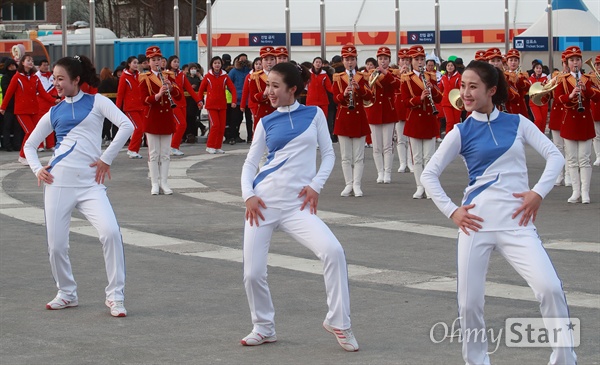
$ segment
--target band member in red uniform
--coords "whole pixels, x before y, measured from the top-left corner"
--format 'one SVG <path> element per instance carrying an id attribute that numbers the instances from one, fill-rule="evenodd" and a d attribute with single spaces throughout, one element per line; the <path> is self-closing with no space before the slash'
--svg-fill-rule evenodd
<path id="1" fill-rule="evenodd" d="M 345 70 L 339 73 L 334 74 L 333 81 L 333 97 L 338 106 L 334 129 L 334 134 L 338 136 L 340 148 L 341 162 L 345 183 L 345 187 L 340 195 L 346 197 L 352 194 L 356 197 L 363 196 L 361 185 L 364 163 L 365 136 L 369 133 L 369 127 L 363 101 L 371 100 L 372 94 L 368 87 L 368 84 L 362 73 L 356 72 L 357 58 L 357 51 L 353 44 L 348 44 L 342 47 L 341 53 Z"/>
<path id="2" fill-rule="evenodd" d="M 275 110 L 264 92 L 266 88 L 266 82 L 268 74 L 274 65 L 277 63 L 275 49 L 270 46 L 265 46 L 260 49 L 260 56 L 262 60 L 262 70 L 252 73 L 249 85 L 249 98 L 257 105 L 256 114 L 254 120 L 254 128 L 256 125 L 261 118 L 271 113 Z"/>
<path id="3" fill-rule="evenodd" d="M 250 82 L 252 74 L 261 70 L 262 70 L 262 61 L 260 57 L 258 57 L 253 60 L 252 69 L 245 79 L 242 95 L 240 108 L 242 112 L 244 112 L 246 116 L 247 142 L 250 145 L 252 141 L 254 127 L 254 123 L 258 120 L 256 116 L 257 110 L 257 103 L 252 100 L 249 96 Z M 251 118 L 249 118 L 245 110 L 248 107 L 251 113 Z"/>
<path id="4" fill-rule="evenodd" d="M 321 108 L 327 118 L 328 114 L 329 100 L 327 93 L 332 93 L 332 84 L 328 74 L 322 67 L 323 65 L 323 61 L 321 57 L 316 57 L 313 61 L 313 67 L 310 69 L 311 77 L 307 87 L 306 105 L 313 106 L 317 106 Z"/>
<path id="5" fill-rule="evenodd" d="M 179 149 L 184 135 L 187 128 L 187 118 L 186 114 L 187 108 L 187 103 L 184 92 L 188 92 L 196 103 L 200 103 L 201 99 L 193 88 L 185 74 L 185 73 L 180 70 L 180 58 L 174 55 L 168 58 L 167 63 L 167 69 L 174 73 L 175 82 L 181 91 L 180 96 L 174 99 L 177 105 L 174 111 L 176 127 L 176 131 L 173 135 L 171 145 L 171 154 L 177 156 L 182 156 L 185 154 Z"/>
<path id="6" fill-rule="evenodd" d="M 389 184 L 391 181 L 391 172 L 393 160 L 393 142 L 394 124 L 398 121 L 398 117 L 394 103 L 395 92 L 398 85 L 398 80 L 389 67 L 391 59 L 391 52 L 389 48 L 384 46 L 379 48 L 376 55 L 378 64 L 378 67 L 369 73 L 369 81 L 373 95 L 372 105 L 367 109 L 367 117 L 371 131 L 371 136 L 373 144 L 373 156 L 377 171 L 377 177 L 376 182 Z"/>
<path id="7" fill-rule="evenodd" d="M 144 103 L 141 96 L 140 85 L 140 75 L 138 70 L 139 64 L 138 59 L 134 56 L 130 56 L 127 60 L 127 67 L 123 72 L 119 80 L 116 103 L 117 107 L 121 109 L 130 120 L 135 128 L 129 144 L 127 154 L 130 159 L 141 159 L 142 157 L 139 152 L 145 130 Z"/>
<path id="8" fill-rule="evenodd" d="M 38 77 L 47 93 L 55 99 L 60 99 L 53 83 L 54 79 L 52 72 L 49 67 L 49 63 L 45 58 L 39 62 L 39 68 L 35 75 Z M 51 103 L 47 101 L 44 97 L 38 94 L 39 111 L 37 117 L 38 121 L 51 107 L 55 105 L 55 100 Z M 48 150 L 54 150 L 55 144 L 55 134 L 53 131 L 45 140 L 45 148 Z M 39 146 L 38 151 L 43 150 L 43 143 Z"/>
<path id="9" fill-rule="evenodd" d="M 226 88 L 231 93 L 233 102 L 230 104 L 235 109 L 237 97 L 235 86 L 225 71 L 221 69 L 222 63 L 221 57 L 215 55 L 210 62 L 210 68 L 203 79 L 197 94 L 202 96 L 207 92 L 205 106 L 208 113 L 210 124 L 210 132 L 208 136 L 206 151 L 211 154 L 221 154 L 225 152 L 221 149 L 223 141 L 226 124 L 227 101 L 226 92 Z M 199 106 L 202 107 L 202 101 Z"/>
<path id="10" fill-rule="evenodd" d="M 506 106 L 509 113 L 516 114 L 520 114 L 529 119 L 529 115 L 524 97 L 528 93 L 530 85 L 528 72 L 520 72 L 520 52 L 515 49 L 510 49 L 506 55 L 508 70 L 505 74 L 509 83 L 509 89 L 513 94 L 516 89 L 518 96 L 515 94 L 513 98 L 509 98 Z"/>
<path id="11" fill-rule="evenodd" d="M 503 71 L 508 84 L 509 80 L 507 74 L 506 75 L 502 54 L 499 48 L 493 47 L 485 51 L 485 55 L 484 56 L 488 63 L 492 64 L 495 67 Z M 508 90 L 508 100 L 503 104 L 497 106 L 500 111 L 504 112 L 508 112 L 507 106 L 510 101 L 520 96 L 517 90 L 510 87 L 509 83 Z"/>
<path id="12" fill-rule="evenodd" d="M 287 48 L 283 46 L 281 46 L 276 48 L 275 49 L 276 59 L 276 63 L 288 62 L 289 60 L 289 54 Z"/>
<path id="13" fill-rule="evenodd" d="M 38 101 L 38 95 L 43 98 L 49 103 L 57 104 L 60 100 L 54 98 L 47 93 L 35 73 L 33 57 L 29 55 L 23 55 L 17 68 L 17 72 L 12 78 L 8 88 L 3 96 L 2 104 L 0 107 L 0 113 L 4 114 L 9 102 L 14 97 L 14 113 L 25 134 L 20 151 L 18 160 L 21 164 L 28 165 L 24 152 L 23 147 L 36 125 L 39 108 Z"/>
<path id="14" fill-rule="evenodd" d="M 561 129 L 561 135 L 564 140 L 567 163 L 571 179 L 573 193 L 567 202 L 576 203 L 580 201 L 584 204 L 590 204 L 590 197 L 589 193 L 592 171 L 590 160 L 592 145 L 592 140 L 595 136 L 594 123 L 592 118 L 590 101 L 600 102 L 600 91 L 594 87 L 591 79 L 581 73 L 582 61 L 582 56 L 580 48 L 576 46 L 570 46 L 562 53 L 565 59 L 570 72 L 558 80 L 559 85 L 556 89 L 555 98 L 565 106 L 564 120 Z"/>
<path id="15" fill-rule="evenodd" d="M 534 122 L 541 132 L 545 133 L 547 119 L 548 113 L 548 104 L 544 102 L 544 105 L 540 106 L 533 103 L 531 97 L 529 101 L 529 106 L 531 110 L 534 117 Z M 529 78 L 530 85 L 538 82 L 543 85 L 547 85 L 548 77 L 543 71 L 542 64 L 537 61 L 533 63 L 533 74 Z"/>
<path id="16" fill-rule="evenodd" d="M 486 56 L 486 51 L 484 50 L 479 50 L 475 52 L 474 60 L 479 61 L 487 61 Z"/>
<path id="17" fill-rule="evenodd" d="M 556 89 L 552 91 L 552 105 L 550 111 L 550 118 L 548 126 L 552 136 L 552 140 L 563 156 L 565 155 L 564 148 L 564 139 L 561 137 L 560 132 L 564 118 L 565 109 L 562 103 L 558 102 L 555 97 L 556 93 Z M 565 161 L 565 167 L 559 175 L 555 183 L 555 186 L 559 186 L 563 184 L 566 186 L 572 186 L 568 167 Z M 548 82 L 548 84 L 553 85 L 565 74 L 569 72 L 565 61 L 562 57 L 562 72 L 556 71 L 552 74 L 552 78 Z"/>
<path id="18" fill-rule="evenodd" d="M 460 122 L 461 111 L 454 108 L 449 101 L 449 94 L 452 89 L 460 89 L 461 83 L 461 75 L 456 68 L 455 62 L 449 60 L 446 64 L 446 73 L 443 75 L 439 84 L 440 90 L 443 94 L 441 105 L 443 109 L 446 121 L 446 130 L 445 128 L 446 135 L 452 130 L 454 126 Z"/>
<path id="19" fill-rule="evenodd" d="M 406 105 L 401 101 L 401 85 L 402 75 L 411 73 L 411 59 L 408 54 L 410 49 L 406 48 L 403 48 L 398 51 L 398 62 L 399 70 L 395 75 L 400 80 L 397 84 L 395 99 L 395 107 L 397 114 L 398 121 L 395 125 L 397 140 L 397 148 L 400 164 L 398 172 L 403 173 L 407 171 L 413 172 L 412 156 L 410 156 L 410 152 L 408 138 L 404 133 L 407 111 Z"/>
<path id="20" fill-rule="evenodd" d="M 147 47 L 146 54 L 151 70 L 140 75 L 140 91 L 142 99 L 147 108 L 145 115 L 146 137 L 148 145 L 149 155 L 148 163 L 152 188 L 151 195 L 158 195 L 161 189 L 165 195 L 171 195 L 173 192 L 167 184 L 170 161 L 170 148 L 172 136 L 175 130 L 174 112 L 171 106 L 174 102 L 174 98 L 179 97 L 181 92 L 175 81 L 172 72 L 165 70 L 159 74 L 158 70 L 161 64 L 162 56 L 160 48 L 156 46 Z"/>
<path id="21" fill-rule="evenodd" d="M 436 117 L 433 113 L 433 103 L 439 103 L 442 99 L 442 94 L 437 87 L 435 73 L 428 73 L 424 72 L 425 60 L 425 50 L 420 44 L 410 47 L 409 54 L 412 64 L 413 72 L 402 76 L 401 97 L 407 108 L 407 119 L 404 134 L 410 138 L 410 143 L 413 159 L 414 173 L 417 189 L 413 196 L 414 200 L 424 198 L 425 190 L 420 180 L 423 170 L 435 151 L 435 140 L 437 133 Z M 428 81 L 424 85 L 423 77 Z M 424 71 L 423 76 L 419 70 Z"/>
<path id="22" fill-rule="evenodd" d="M 600 102 L 596 102 L 592 101 L 592 115 L 594 120 L 595 132 L 596 134 L 593 140 L 593 145 L 596 157 L 595 162 L 592 164 L 595 166 L 600 166 Z M 591 69 L 588 75 L 596 86 L 596 88 L 600 89 L 600 74 L 597 73 L 600 72 L 600 55 L 597 55 L 594 61 L 595 71 Z"/>

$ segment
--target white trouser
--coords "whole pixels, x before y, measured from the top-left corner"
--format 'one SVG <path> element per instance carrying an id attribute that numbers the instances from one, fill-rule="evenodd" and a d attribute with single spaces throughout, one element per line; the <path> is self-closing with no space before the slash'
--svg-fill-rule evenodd
<path id="1" fill-rule="evenodd" d="M 285 232 L 309 249 L 322 261 L 329 310 L 326 316 L 325 322 L 335 328 L 346 329 L 351 328 L 347 266 L 344 252 L 342 246 L 328 227 L 316 215 L 310 214 L 308 206 L 302 211 L 298 208 L 285 211 L 272 208 L 262 209 L 265 220 L 259 220 L 259 227 L 245 222 L 243 255 L 244 263 L 244 282 L 252 319 L 254 331 L 266 336 L 271 336 L 275 334 L 274 318 L 274 309 L 267 281 L 267 260 L 272 234 L 275 228 Z"/>
<path id="2" fill-rule="evenodd" d="M 395 128 L 397 137 L 397 146 L 398 154 L 401 166 L 408 166 L 408 138 L 404 134 L 405 121 L 400 121 L 395 124 Z"/>
<path id="3" fill-rule="evenodd" d="M 458 277 L 457 294 L 460 320 L 463 343 L 462 348 L 463 357 L 467 364 L 490 364 L 487 338 L 481 335 L 486 329 L 484 318 L 485 284 L 490 256 L 493 250 L 497 250 L 525 280 L 532 289 L 535 297 L 540 303 L 540 310 L 545 324 L 548 328 L 553 327 L 552 318 L 570 318 L 562 285 L 535 229 L 525 229 L 523 230 L 480 232 L 470 232 L 469 237 L 460 231 L 458 239 Z M 554 347 L 548 364 L 576 364 L 576 356 L 572 347 Z M 564 331 L 565 336 L 561 340 L 561 344 L 574 344 L 570 332 Z"/>
<path id="4" fill-rule="evenodd" d="M 590 160 L 592 145 L 592 140 L 578 141 L 564 139 L 564 147 L 567 163 L 567 168 L 591 168 Z"/>
<path id="5" fill-rule="evenodd" d="M 594 122 L 595 132 L 595 136 L 593 139 L 593 145 L 596 156 L 596 161 L 600 160 L 600 121 L 596 121 Z"/>
<path id="6" fill-rule="evenodd" d="M 124 299 L 125 270 L 124 254 L 121 233 L 113 210 L 106 193 L 106 187 L 102 185 L 78 188 L 56 187 L 44 185 L 45 219 L 47 232 L 49 259 L 53 276 L 55 280 L 61 298 L 69 300 L 77 298 L 77 285 L 74 279 L 68 253 L 69 247 L 69 233 L 72 209 L 77 208 L 96 229 L 103 249 L 108 285 L 105 289 L 106 298 L 111 301 Z"/>
<path id="7" fill-rule="evenodd" d="M 352 138 L 344 136 L 338 136 L 338 140 L 340 148 L 341 163 L 346 185 L 351 185 L 354 183 L 360 185 L 362 181 L 353 181 L 353 169 L 360 168 L 364 165 L 365 136 L 357 138 Z"/>
<path id="8" fill-rule="evenodd" d="M 412 155 L 414 168 L 414 174 L 417 187 L 422 186 L 420 182 L 420 178 L 424 168 L 434 154 L 436 145 L 435 141 L 435 137 L 430 139 L 420 139 L 409 137 L 410 147 Z"/>
<path id="9" fill-rule="evenodd" d="M 378 173 L 391 173 L 393 157 L 392 151 L 393 143 L 394 123 L 387 123 L 385 124 L 370 124 L 372 143 L 373 141 L 373 156 Z"/>
<path id="10" fill-rule="evenodd" d="M 552 140 L 554 144 L 564 157 L 565 156 L 564 143 L 564 139 L 560 135 L 560 130 L 551 130 L 552 138 Z M 559 182 L 563 180 L 563 178 L 570 181 L 570 177 L 568 169 L 568 166 L 565 158 L 565 166 L 563 170 L 561 170 L 561 172 L 557 180 Z"/>
<path id="11" fill-rule="evenodd" d="M 159 161 L 170 160 L 170 151 L 171 145 L 172 135 L 162 135 L 152 134 L 146 133 L 147 143 L 148 145 L 149 161 Z"/>

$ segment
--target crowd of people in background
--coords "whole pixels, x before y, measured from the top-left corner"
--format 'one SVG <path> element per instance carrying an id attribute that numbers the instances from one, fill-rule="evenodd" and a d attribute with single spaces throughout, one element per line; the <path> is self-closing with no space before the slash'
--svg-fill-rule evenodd
<path id="1" fill-rule="evenodd" d="M 455 126 L 466 119 L 467 113 L 454 105 L 465 66 L 463 59 L 452 55 L 445 61 L 414 47 L 400 49 L 395 58 L 388 47 L 380 47 L 375 55 L 360 63 L 356 55 L 351 63 L 344 56 L 348 49 L 342 48 L 342 55 L 332 57 L 331 62 L 320 57 L 302 63 L 310 72 L 311 77 L 301 94 L 300 103 L 318 106 L 324 112 L 332 142 L 339 143 L 345 183 L 341 196 L 363 196 L 361 185 L 365 147 L 371 149 L 377 172 L 376 183 L 390 184 L 393 154 L 398 154 L 399 165 L 398 172 L 414 173 L 417 189 L 412 198 L 428 198 L 419 178 L 436 147 Z M 287 48 L 266 46 L 261 49 L 260 56 L 251 61 L 244 52 L 232 58 L 229 54 L 213 57 L 206 69 L 195 62 L 182 65 L 178 56 L 160 57 L 159 67 L 170 72 L 182 93 L 173 98 L 175 129 L 171 138 L 169 155 L 182 157 L 181 143 L 196 143 L 208 133 L 206 152 L 223 153 L 222 144 L 251 143 L 256 123 L 274 110 L 264 94 L 267 75 L 275 64 L 289 61 Z M 521 114 L 533 121 L 542 133 L 547 133 L 570 162 L 557 180 L 557 185 L 573 186 L 571 172 L 583 169 L 583 184 L 587 187 L 587 171 L 592 162 L 585 163 L 586 156 L 580 156 L 573 151 L 576 147 L 567 147 L 562 131 L 567 107 L 550 93 L 541 105 L 528 97 L 531 84 L 553 85 L 557 78 L 570 72 L 566 61 L 561 69 L 550 70 L 539 58 L 533 61 L 529 70 L 521 72 L 520 53 L 512 48 L 504 56 L 497 47 L 476 52 L 473 59 L 486 61 L 503 70 L 509 85 L 509 99 L 497 108 L 515 114 Z M 0 62 L 1 85 L 4 98 L 0 120 L 0 149 L 7 151 L 20 150 L 19 162 L 26 164 L 21 147 L 41 116 L 60 99 L 54 90 L 51 66 L 48 60 L 41 60 L 34 66 L 32 57 L 26 57 L 21 64 L 8 58 Z M 143 159 L 140 148 L 147 145 L 144 116 L 145 107 L 140 96 L 140 77 L 151 69 L 145 53 L 123 60 L 113 71 L 107 68 L 100 69 L 98 85 L 81 85 L 84 92 L 106 94 L 130 119 L 136 128 L 127 146 L 129 159 Z M 600 140 L 598 103 L 592 100 L 589 109 L 595 130 L 592 137 L 596 158 L 593 165 L 600 166 Z M 350 114 L 343 102 L 348 95 L 348 85 L 366 92 L 357 96 Z M 102 134 L 104 147 L 108 145 L 118 130 L 107 119 Z M 28 80 L 29 89 L 9 88 L 12 78 Z M 55 136 L 51 135 L 39 147 L 39 151 L 54 150 Z M 335 79 L 342 72 L 356 79 L 356 83 Z M 597 88 L 598 77 L 591 73 L 586 76 L 591 82 L 591 87 Z M 419 113 L 416 107 L 425 99 L 429 100 Z M 581 201 L 581 196 L 575 193 L 569 201 Z M 577 72 L 583 76 L 581 64 Z M 426 95 L 421 95 L 423 84 Z M 245 134 L 239 131 L 245 125 Z"/>

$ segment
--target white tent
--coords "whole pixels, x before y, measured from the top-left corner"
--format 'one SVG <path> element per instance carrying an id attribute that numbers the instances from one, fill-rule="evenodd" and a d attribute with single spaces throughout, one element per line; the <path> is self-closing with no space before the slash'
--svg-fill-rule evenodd
<path id="1" fill-rule="evenodd" d="M 552 13 L 553 36 L 557 37 L 570 36 L 600 36 L 600 21 L 584 6 L 576 6 L 582 4 L 577 0 L 569 2 L 570 7 L 561 7 L 560 2 L 556 2 L 558 9 L 554 9 Z M 524 37 L 543 36 L 548 36 L 548 17 L 547 13 L 543 13 L 537 21 L 533 24 L 524 32 L 519 35 Z"/>
<path id="2" fill-rule="evenodd" d="M 262 0 L 258 1 L 238 0 L 216 0 L 212 7 L 212 36 L 227 34 L 274 33 L 285 33 L 285 0 Z M 395 32 L 395 0 L 323 0 L 325 4 L 326 28 L 327 32 Z M 440 30 L 504 30 L 504 0 L 475 1 L 471 0 L 440 0 Z M 435 27 L 435 0 L 399 0 L 400 25 L 401 31 L 433 31 Z M 315 33 L 318 40 L 320 29 L 320 0 L 289 0 L 291 33 Z M 523 30 L 530 26 L 546 8 L 547 0 L 509 0 L 510 29 Z M 476 50 L 497 46 L 503 49 L 503 38 L 493 43 L 464 43 L 450 44 L 442 43 L 439 57 L 446 58 L 452 54 L 469 61 Z M 307 61 L 320 54 L 320 46 L 291 46 L 292 58 L 298 61 Z M 213 46 L 213 54 L 229 53 L 233 56 L 242 52 L 247 53 L 250 58 L 258 55 L 259 46 L 239 46 L 231 47 Z M 360 62 L 374 55 L 378 45 L 357 45 Z M 327 58 L 340 53 L 341 44 L 327 47 Z M 206 66 L 206 47 L 199 47 L 199 62 Z M 596 4 L 594 8 L 596 13 L 600 12 L 600 0 L 583 0 L 584 2 Z M 198 27 L 198 34 L 206 36 L 206 19 Z M 431 52 L 434 48 L 435 44 L 425 44 L 426 51 Z M 387 44 L 394 50 L 395 46 Z"/>

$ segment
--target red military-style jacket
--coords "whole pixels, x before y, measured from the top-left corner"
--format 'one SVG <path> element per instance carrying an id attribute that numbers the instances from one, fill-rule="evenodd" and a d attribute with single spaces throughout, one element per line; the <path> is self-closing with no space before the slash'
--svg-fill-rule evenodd
<path id="1" fill-rule="evenodd" d="M 443 93 L 441 105 L 443 107 L 453 107 L 449 100 L 449 94 L 451 90 L 456 89 L 460 89 L 462 76 L 459 72 L 455 71 L 452 75 L 444 74 L 441 79 L 438 85 L 441 92 Z"/>
<path id="2" fill-rule="evenodd" d="M 396 113 L 397 111 L 397 116 L 399 121 L 406 121 L 407 110 L 406 105 L 402 102 L 401 93 L 402 75 L 403 75 L 401 70 L 393 70 L 395 76 L 398 80 L 396 89 L 395 94 L 395 100 L 394 98 Z"/>
<path id="3" fill-rule="evenodd" d="M 256 103 L 256 117 L 254 121 L 254 128 L 256 125 L 261 118 L 271 113 L 275 110 L 272 106 L 268 98 L 264 97 L 264 92 L 266 89 L 267 74 L 262 70 L 256 72 L 251 74 L 250 78 L 249 87 L 249 99 Z"/>
<path id="4" fill-rule="evenodd" d="M 600 122 L 600 101 L 594 101 L 592 100 L 591 104 L 592 112 L 592 116 L 595 122 Z M 595 85 L 596 89 L 600 90 L 600 80 L 596 74 L 592 71 L 587 74 L 586 75 L 591 79 L 593 84 Z"/>
<path id="5" fill-rule="evenodd" d="M 119 80 L 116 103 L 117 107 L 125 112 L 138 111 L 144 111 L 144 104 L 141 93 L 139 71 L 134 71 L 133 73 L 128 70 L 124 70 Z"/>
<path id="6" fill-rule="evenodd" d="M 590 78 L 585 75 L 581 75 L 580 82 L 586 86 L 581 95 L 582 104 L 584 108 L 584 112 L 578 112 L 578 97 L 571 99 L 568 97 L 575 87 L 576 83 L 573 75 L 570 73 L 565 75 L 561 75 L 558 80 L 559 85 L 555 90 L 555 99 L 565 107 L 563 122 L 560 135 L 566 139 L 579 141 L 588 140 L 594 138 L 595 134 L 593 119 L 591 109 L 591 101 L 597 102 L 600 101 L 600 91 L 594 87 Z"/>
<path id="7" fill-rule="evenodd" d="M 36 75 L 32 74 L 28 76 L 18 71 L 13 77 L 6 92 L 3 96 L 3 101 L 0 109 L 6 110 L 7 107 L 10 100 L 14 95 L 14 114 L 19 115 L 37 115 L 39 110 L 38 99 L 38 95 L 49 103 L 55 104 L 56 99 L 51 96 L 45 90 L 42 83 Z"/>
<path id="8" fill-rule="evenodd" d="M 235 86 L 224 70 L 221 70 L 220 75 L 214 75 L 212 70 L 209 70 L 206 74 L 201 83 L 197 94 L 203 97 L 205 92 L 207 92 L 206 101 L 204 106 L 207 110 L 212 109 L 227 109 L 226 87 L 230 91 L 233 101 L 237 100 L 237 96 Z"/>
<path id="9" fill-rule="evenodd" d="M 328 74 L 325 70 L 321 70 L 319 74 L 314 74 L 312 70 L 310 70 L 310 80 L 307 88 L 306 105 L 311 105 L 316 106 L 329 104 L 329 100 L 327 92 L 332 93 L 332 84 Z"/>
<path id="10" fill-rule="evenodd" d="M 381 73 L 373 84 L 371 89 L 373 96 L 372 100 L 372 105 L 366 108 L 368 123 L 375 125 L 394 123 L 398 122 L 398 114 L 395 108 L 394 100 L 399 81 L 393 74 L 392 69 L 388 69 L 386 74 Z M 375 70 L 373 70 L 368 75 L 364 75 L 368 80 Z"/>
<path id="11" fill-rule="evenodd" d="M 524 97 L 528 92 L 531 85 L 528 74 L 524 72 L 518 74 L 515 72 L 506 71 L 505 75 L 509 88 L 508 93 L 509 97 L 506 106 L 507 112 L 513 114 L 520 114 L 529 119 L 529 116 Z"/>
<path id="12" fill-rule="evenodd" d="M 344 93 L 349 84 L 349 74 L 345 71 L 334 74 L 332 88 L 334 101 L 338 104 L 338 108 L 335 120 L 334 131 L 335 135 L 353 138 L 357 138 L 368 135 L 370 131 L 364 106 L 364 101 L 370 101 L 372 98 L 372 94 L 368 87 L 368 83 L 363 74 L 359 73 L 355 73 L 353 79 L 358 83 L 359 87 L 353 91 L 353 95 L 354 109 L 349 109 L 349 104 L 350 98 L 344 95 Z"/>
<path id="13" fill-rule="evenodd" d="M 178 107 L 183 109 L 187 109 L 187 103 L 184 92 L 188 92 L 190 96 L 197 103 L 203 100 L 198 93 L 194 90 L 191 84 L 183 71 L 177 70 L 174 77 L 176 82 L 180 89 L 182 91 L 177 99 L 174 99 Z"/>
<path id="14" fill-rule="evenodd" d="M 404 133 L 406 136 L 419 139 L 428 139 L 435 138 L 438 133 L 438 128 L 435 115 L 433 115 L 433 110 L 428 97 L 421 101 L 421 95 L 426 86 L 416 71 L 402 75 L 401 94 L 401 99 L 407 109 L 407 115 Z M 437 87 L 436 74 L 432 72 L 425 72 L 425 77 L 433 86 L 431 93 L 434 103 L 440 103 L 443 95 Z"/>
<path id="15" fill-rule="evenodd" d="M 144 104 L 149 106 L 145 115 L 146 119 L 146 132 L 151 134 L 164 135 L 172 134 L 175 129 L 174 115 L 168 99 L 167 93 L 163 94 L 157 101 L 155 95 L 158 94 L 162 86 L 162 83 L 158 76 L 151 70 L 140 75 L 140 91 Z M 169 71 L 163 71 L 163 78 L 170 80 L 172 87 L 170 92 L 173 99 L 180 96 L 181 92 L 175 81 L 173 73 Z"/>

